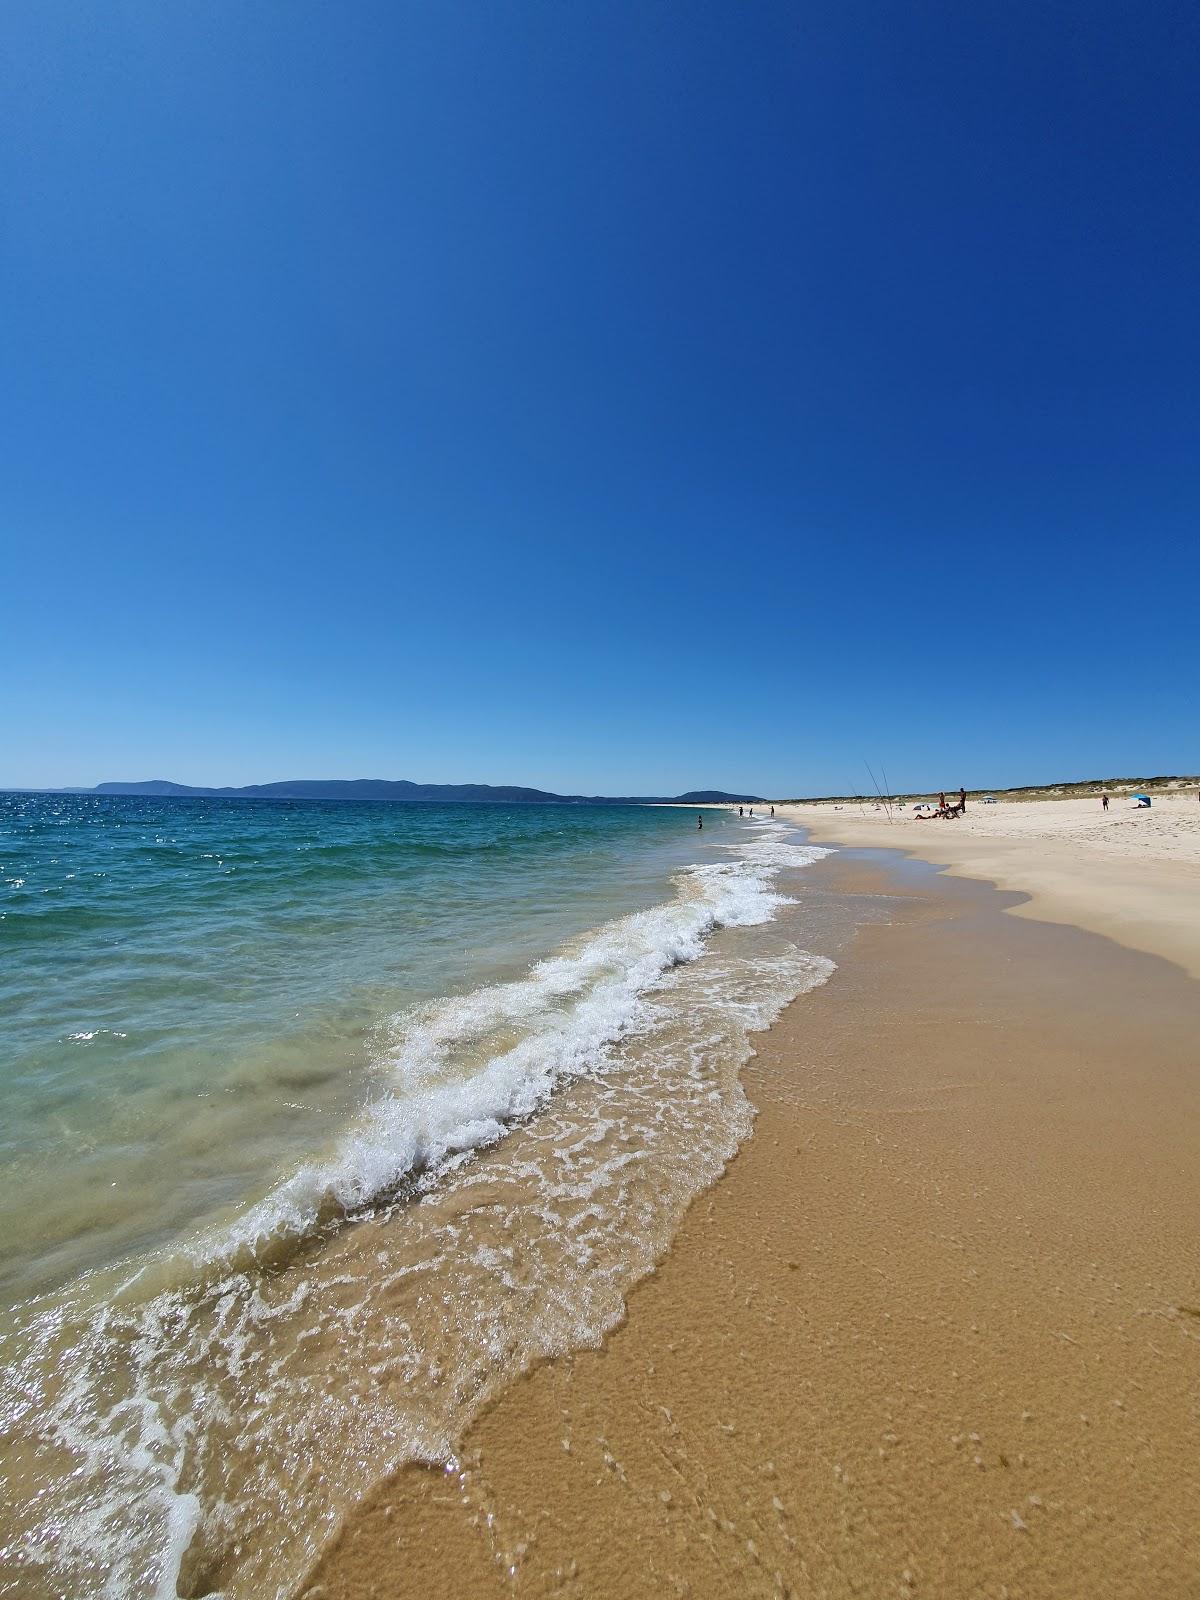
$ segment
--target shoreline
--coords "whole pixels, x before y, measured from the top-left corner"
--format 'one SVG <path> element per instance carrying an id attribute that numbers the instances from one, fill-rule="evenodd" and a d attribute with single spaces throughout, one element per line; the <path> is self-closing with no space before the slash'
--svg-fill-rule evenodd
<path id="1" fill-rule="evenodd" d="M 1200 1210 L 1194 1156 L 1200 1097 L 1193 1064 L 1200 986 L 1170 965 L 1075 927 L 1008 917 L 1016 897 L 912 862 L 898 870 L 836 857 L 809 870 L 797 898 L 833 886 L 892 904 L 891 925 L 862 928 L 829 985 L 795 1002 L 756 1044 L 742 1081 L 758 1112 L 755 1129 L 716 1185 L 695 1200 L 662 1263 L 629 1294 L 625 1321 L 600 1346 L 543 1364 L 502 1392 L 469 1430 L 459 1459 L 446 1468 L 405 1468 L 351 1517 L 308 1581 L 311 1600 L 359 1600 L 383 1586 L 389 1596 L 663 1596 L 923 1594 L 945 1597 L 1186 1596 L 1200 1580 L 1189 1532 L 1199 1520 L 1200 1286 L 1193 1257 Z"/>
<path id="2" fill-rule="evenodd" d="M 676 814 L 639 812 L 627 818 L 533 819 L 491 870 L 481 856 L 508 825 L 456 824 L 428 875 L 404 877 L 390 821 L 380 859 L 377 823 L 352 845 L 401 918 L 435 954 L 456 933 L 463 948 L 443 965 L 466 974 L 384 1020 L 362 1045 L 380 1067 L 379 1084 L 296 1163 L 254 1171 L 259 1197 L 157 1253 L 123 1258 L 14 1304 L 5 1319 L 0 1562 L 30 1599 L 76 1593 L 290 1595 L 342 1515 L 402 1460 L 445 1459 L 488 1397 L 545 1354 L 599 1343 L 624 1314 L 624 1291 L 664 1253 L 690 1200 L 710 1184 L 748 1133 L 753 1114 L 739 1083 L 748 1035 L 829 970 L 777 933 L 775 877 L 827 854 L 789 829 L 724 828 L 702 854 Z M 253 1098 L 223 1101 L 220 1079 L 202 1080 L 221 1113 L 205 1127 L 181 1072 L 169 1124 L 194 1156 L 208 1130 L 254 1134 Z M 288 1048 L 285 1079 L 245 1072 L 244 1089 L 273 1084 L 281 1101 L 318 1096 L 303 1052 Z M 149 1147 L 169 1189 L 193 1196 L 195 1171 L 167 1146 Z M 154 1222 L 155 1199 L 125 1175 L 116 1198 Z M 393 957 L 413 947 L 380 920 L 375 939 Z M 327 1013 L 338 1022 L 378 1011 L 379 988 L 358 1008 Z M 321 879 L 326 915 L 355 909 Z M 305 954 L 289 919 L 285 972 Z M 334 1051 L 320 1050 L 321 1073 L 338 1072 Z M 137 1430 L 152 1411 L 153 1438 Z M 347 877 L 337 858 L 329 883 Z"/>

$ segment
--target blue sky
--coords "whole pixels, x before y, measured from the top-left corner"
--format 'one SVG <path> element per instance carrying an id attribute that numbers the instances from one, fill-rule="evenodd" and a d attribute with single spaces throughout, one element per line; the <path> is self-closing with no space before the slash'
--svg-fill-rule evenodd
<path id="1" fill-rule="evenodd" d="M 787 794 L 853 790 L 880 761 L 898 788 L 1199 769 L 1195 652 L 1200 494 L 1200 15 L 1192 4 L 932 3 L 469 3 L 30 0 L 8 11 L 0 93 L 3 452 L 0 535 L 5 654 L 0 783 L 52 785 L 159 776 L 206 784 L 332 775 L 521 782 L 577 791 L 659 792 L 710 784 Z"/>

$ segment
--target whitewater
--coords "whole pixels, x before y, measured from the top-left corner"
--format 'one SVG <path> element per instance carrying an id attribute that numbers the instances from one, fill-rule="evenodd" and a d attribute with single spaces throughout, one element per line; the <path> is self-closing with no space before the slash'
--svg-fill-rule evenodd
<path id="1" fill-rule="evenodd" d="M 11 1295 L 0 1348 L 0 1594 L 290 1597 L 351 1505 L 404 1462 L 421 1461 L 455 1472 L 462 1433 L 489 1396 L 536 1361 L 600 1341 L 622 1316 L 627 1290 L 661 1258 L 688 1203 L 716 1179 L 753 1124 L 738 1076 L 758 1032 L 792 999 L 830 977 L 833 961 L 801 943 L 793 902 L 804 871 L 824 854 L 787 826 L 714 813 L 698 837 L 688 813 L 630 807 L 589 815 L 539 808 L 389 807 L 219 811 L 128 803 L 64 822 L 39 815 L 18 872 L 22 895 L 103 861 L 91 917 L 35 905 L 32 916 L 58 917 L 58 940 L 32 937 L 33 967 L 65 949 L 86 1002 L 78 1008 L 40 996 L 18 1034 L 29 1062 L 70 1060 L 100 1044 L 113 1081 L 80 1086 L 93 1140 L 84 1180 L 131 1162 L 137 1201 L 166 1211 L 128 1227 L 123 1207 L 81 1230 L 66 1200 L 9 1247 Z M 62 1136 L 62 1070 L 55 1117 L 32 1103 L 18 1073 L 14 1120 L 32 1149 Z M 106 878 L 143 905 L 162 889 L 146 873 L 176 875 L 160 924 L 145 929 Z M 119 993 L 95 987 L 84 955 L 107 951 Z M 121 1091 L 130 1086 L 149 1131 L 136 1149 Z M 182 1111 L 217 1100 L 215 1122 L 197 1139 Z M 164 954 L 175 948 L 184 1002 L 163 978 Z"/>

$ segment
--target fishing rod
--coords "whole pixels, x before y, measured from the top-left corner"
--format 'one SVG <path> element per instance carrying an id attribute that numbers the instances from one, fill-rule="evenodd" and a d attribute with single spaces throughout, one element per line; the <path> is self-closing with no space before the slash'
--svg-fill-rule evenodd
<path id="1" fill-rule="evenodd" d="M 883 777 L 885 789 L 887 793 L 887 800 L 886 805 L 890 805 L 894 810 L 894 797 L 891 791 L 885 768 L 881 761 L 881 772 Z M 890 808 L 888 814 L 889 824 L 893 820 Z"/>
<path id="2" fill-rule="evenodd" d="M 864 764 L 867 768 L 878 797 L 888 817 L 889 824 L 891 820 L 890 813 L 881 790 L 869 763 L 864 759 Z"/>

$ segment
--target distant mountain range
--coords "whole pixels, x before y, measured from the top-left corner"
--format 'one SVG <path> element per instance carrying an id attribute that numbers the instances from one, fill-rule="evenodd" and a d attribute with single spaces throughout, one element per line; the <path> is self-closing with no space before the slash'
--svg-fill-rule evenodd
<path id="1" fill-rule="evenodd" d="M 293 780 L 239 787 L 198 787 L 157 779 L 138 782 L 104 782 L 90 789 L 74 789 L 58 792 L 158 797 L 327 800 L 375 800 L 488 803 L 553 804 L 760 803 L 763 797 L 715 790 L 690 791 L 676 796 L 627 796 L 623 797 L 564 795 L 527 787 L 478 784 L 421 784 L 403 780 Z"/>

